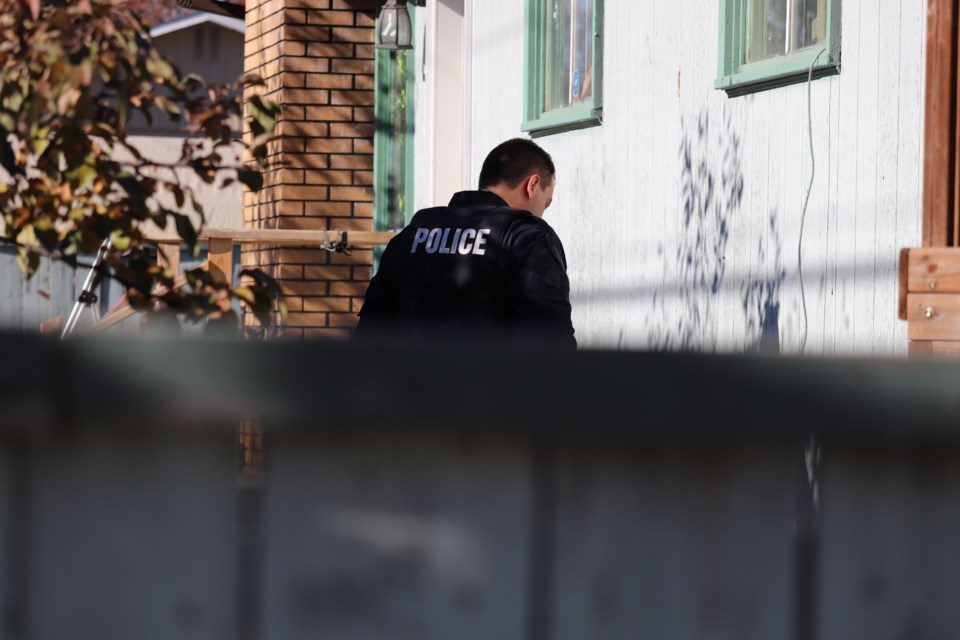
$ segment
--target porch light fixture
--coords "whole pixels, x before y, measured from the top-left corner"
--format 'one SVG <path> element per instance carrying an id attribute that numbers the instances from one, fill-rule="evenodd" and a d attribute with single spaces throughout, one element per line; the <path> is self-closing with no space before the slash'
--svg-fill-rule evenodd
<path id="1" fill-rule="evenodd" d="M 401 50 L 412 49 L 412 28 L 406 0 L 392 0 L 388 0 L 382 8 L 379 15 L 378 41 L 374 48 L 389 50 Z"/>

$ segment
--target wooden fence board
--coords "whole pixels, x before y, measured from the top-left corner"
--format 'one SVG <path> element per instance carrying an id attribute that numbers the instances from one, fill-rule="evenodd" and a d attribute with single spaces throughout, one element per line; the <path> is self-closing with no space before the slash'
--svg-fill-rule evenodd
<path id="1" fill-rule="evenodd" d="M 911 340 L 956 340 L 960 334 L 960 294 L 909 294 L 907 300 L 908 336 Z"/>
<path id="2" fill-rule="evenodd" d="M 913 340 L 909 342 L 909 357 L 948 357 L 953 358 L 960 357 L 960 341 L 935 340 L 937 341 Z"/>
<path id="3" fill-rule="evenodd" d="M 312 343 L 57 341 L 0 335 L 0 348 L 21 366 L 0 376 L 0 502 L 0 640 L 174 638 L 501 639 L 545 640 L 581 638 L 887 640 L 952 638 L 960 631 L 960 432 L 957 428 L 959 364 L 948 362 L 721 357 L 690 354 L 570 353 L 456 345 L 373 347 Z M 235 462 L 236 429 L 243 410 L 254 410 L 265 424 L 266 458 L 261 486 L 238 485 Z M 820 519 L 811 519 L 797 475 L 796 441 L 814 431 L 821 437 Z M 28 613 L 23 631 L 13 632 L 9 614 L 24 602 Z M 103 388 L 113 391 L 110 403 L 95 402 Z M 316 363 L 330 363 L 331 375 L 319 376 Z M 817 619 L 819 634 L 805 633 Z"/>
<path id="4" fill-rule="evenodd" d="M 924 293 L 960 293 L 960 248 L 915 248 L 908 251 L 908 278 L 907 287 L 909 292 Z"/>
<path id="5" fill-rule="evenodd" d="M 0 294 L 0 327 L 5 329 L 20 328 L 22 319 L 23 282 L 19 269 L 16 263 L 15 253 L 7 248 L 0 248 Z"/>
<path id="6" fill-rule="evenodd" d="M 393 437 L 323 437 L 291 438 L 274 431 L 266 446 L 264 639 L 309 638 L 363 639 L 414 638 L 421 640 L 520 640 L 525 638 L 527 571 L 529 492 L 526 451 L 520 446 L 480 440 L 421 439 L 410 433 Z"/>
<path id="7" fill-rule="evenodd" d="M 959 447 L 833 448 L 824 448 L 823 469 L 821 556 L 821 620 L 819 637 L 823 640 L 878 640 L 951 638 L 960 635 L 960 531 L 960 457 Z"/>
<path id="8" fill-rule="evenodd" d="M 0 640 L 13 640 L 11 632 L 11 608 L 15 606 L 11 591 L 11 578 L 14 573 L 14 549 L 11 535 L 13 523 L 12 502 L 13 493 L 12 480 L 13 469 L 10 463 L 10 449 L 4 446 L 5 440 L 0 437 L 0 611 L 3 611 L 3 621 L 0 625 Z"/>
<path id="9" fill-rule="evenodd" d="M 552 637 L 561 640 L 584 638 L 631 639 L 638 637 L 785 640 L 792 637 L 792 529 L 795 505 L 794 458 L 788 448 L 704 447 L 672 443 L 618 451 L 610 448 L 566 448 L 559 467 L 554 619 Z"/>
<path id="10" fill-rule="evenodd" d="M 234 445 L 231 432 L 145 434 L 141 431 L 84 431 L 62 438 L 39 441 L 30 451 L 30 532 L 27 550 L 29 564 L 27 638 L 137 638 L 143 640 L 178 638 L 235 638 L 236 494 L 233 475 Z"/>
<path id="11" fill-rule="evenodd" d="M 955 137 L 960 131 L 951 128 L 951 118 L 957 105 L 955 100 L 956 84 L 955 68 L 956 26 L 955 3 L 950 0 L 937 0 L 929 3 L 928 12 L 926 57 L 926 99 L 924 167 L 923 242 L 924 246 L 947 246 L 953 241 L 952 226 L 956 203 L 951 202 L 954 188 L 954 173 L 957 169 Z"/>

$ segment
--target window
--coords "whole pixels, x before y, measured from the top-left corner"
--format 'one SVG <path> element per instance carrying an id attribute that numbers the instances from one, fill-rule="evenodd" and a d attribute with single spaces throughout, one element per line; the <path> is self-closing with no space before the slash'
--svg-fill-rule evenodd
<path id="1" fill-rule="evenodd" d="M 841 0 L 720 0 L 720 37 L 719 76 L 715 87 L 726 90 L 732 96 L 766 89 L 805 80 L 815 59 L 814 76 L 821 76 L 839 72 L 840 37 L 839 33 Z"/>
<path id="2" fill-rule="evenodd" d="M 525 108 L 523 130 L 539 135 L 599 124 L 601 119 L 602 27 L 602 0 L 527 0 Z"/>
<path id="3" fill-rule="evenodd" d="M 414 50 L 376 50 L 374 151 L 375 167 L 374 178 L 375 230 L 394 230 L 403 228 L 412 217 L 412 191 L 414 107 Z"/>
<path id="4" fill-rule="evenodd" d="M 376 49 L 375 54 L 374 165 L 373 180 L 374 198 L 373 227 L 375 231 L 399 230 L 409 222 L 413 215 L 413 180 L 415 61 L 414 50 L 390 50 Z M 373 264 L 377 265 L 385 247 L 375 247 Z M 416 15 L 410 10 L 412 24 Z"/>

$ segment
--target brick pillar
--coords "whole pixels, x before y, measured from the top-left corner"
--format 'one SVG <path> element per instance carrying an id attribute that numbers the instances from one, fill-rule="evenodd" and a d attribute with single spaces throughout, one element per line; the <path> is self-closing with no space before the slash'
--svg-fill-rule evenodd
<path id="1" fill-rule="evenodd" d="M 372 230 L 373 207 L 374 59 L 374 24 L 376 0 L 246 0 L 245 73 L 257 73 L 267 81 L 263 91 L 282 108 L 277 128 L 280 139 L 270 148 L 271 169 L 265 174 L 265 189 L 245 195 L 244 216 L 246 228 L 289 229 Z M 279 280 L 286 294 L 289 313 L 284 335 L 298 337 L 346 337 L 354 324 L 371 274 L 372 250 L 356 250 L 351 257 L 313 249 L 261 247 L 243 251 L 243 265 L 259 267 Z"/>

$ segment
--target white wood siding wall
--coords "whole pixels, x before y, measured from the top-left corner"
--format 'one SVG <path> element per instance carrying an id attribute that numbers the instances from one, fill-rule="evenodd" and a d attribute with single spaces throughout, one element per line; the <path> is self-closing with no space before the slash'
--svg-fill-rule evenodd
<path id="1" fill-rule="evenodd" d="M 713 87 L 717 66 L 718 0 L 605 0 L 604 121 L 600 127 L 538 138 L 558 164 L 558 182 L 553 204 L 546 217 L 563 239 L 569 261 L 575 324 L 581 346 L 739 351 L 755 349 L 799 353 L 805 326 L 797 259 L 802 204 L 811 169 L 807 131 L 806 84 L 731 99 Z M 844 0 L 842 19 L 842 73 L 812 83 L 815 176 L 803 236 L 803 280 L 807 311 L 806 354 L 903 354 L 906 332 L 896 316 L 897 249 L 920 244 L 925 4 L 923 0 Z M 524 1 L 486 0 L 475 5 L 472 17 L 471 158 L 474 184 L 485 153 L 501 140 L 520 135 L 523 77 Z"/>

